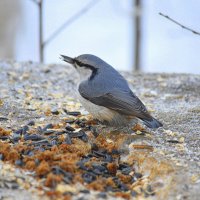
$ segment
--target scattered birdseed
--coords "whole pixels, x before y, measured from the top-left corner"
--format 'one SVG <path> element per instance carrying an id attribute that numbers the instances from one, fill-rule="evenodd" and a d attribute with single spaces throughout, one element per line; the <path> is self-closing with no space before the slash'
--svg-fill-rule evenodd
<path id="1" fill-rule="evenodd" d="M 81 112 L 67 112 L 68 115 L 76 116 L 77 119 L 65 119 L 64 123 L 56 124 L 42 124 L 41 121 L 39 126 L 34 122 L 30 121 L 27 125 L 13 132 L 2 129 L 0 129 L 0 140 L 5 143 L 0 143 L 0 160 L 4 160 L 9 161 L 16 165 L 17 167 L 33 171 L 35 178 L 43 180 L 44 187 L 50 188 L 50 190 L 45 193 L 49 196 L 55 196 L 55 198 L 67 196 L 67 198 L 76 194 L 79 188 L 75 189 L 73 185 L 78 182 L 84 185 L 84 190 L 82 187 L 79 192 L 86 194 L 90 193 L 91 188 L 93 190 L 99 191 L 98 198 L 107 198 L 107 192 L 114 196 L 129 199 L 131 195 L 134 197 L 139 195 L 132 187 L 138 180 L 142 179 L 143 175 L 135 170 L 130 163 L 126 163 L 120 160 L 121 151 L 111 139 L 107 139 L 101 135 L 94 133 L 95 127 L 92 125 L 88 125 L 87 119 L 81 117 Z M 147 187 L 145 186 L 141 193 L 146 197 L 155 194 L 150 185 Z M 142 148 L 146 145 L 136 145 L 134 147 Z"/>

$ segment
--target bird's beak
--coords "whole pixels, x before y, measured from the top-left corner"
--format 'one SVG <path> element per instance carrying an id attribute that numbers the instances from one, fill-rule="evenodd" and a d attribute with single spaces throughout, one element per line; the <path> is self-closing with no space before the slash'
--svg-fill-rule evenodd
<path id="1" fill-rule="evenodd" d="M 60 55 L 60 58 L 64 61 L 68 63 L 73 64 L 75 63 L 75 60 L 72 58 L 64 55 Z"/>

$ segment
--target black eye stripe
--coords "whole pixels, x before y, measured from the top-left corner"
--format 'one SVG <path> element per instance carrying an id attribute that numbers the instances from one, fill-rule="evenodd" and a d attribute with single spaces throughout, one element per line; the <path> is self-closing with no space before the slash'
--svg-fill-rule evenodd
<path id="1" fill-rule="evenodd" d="M 90 65 L 86 64 L 83 63 L 77 60 L 75 60 L 75 63 L 81 67 L 86 67 L 91 69 L 92 70 L 96 70 L 96 68 Z"/>

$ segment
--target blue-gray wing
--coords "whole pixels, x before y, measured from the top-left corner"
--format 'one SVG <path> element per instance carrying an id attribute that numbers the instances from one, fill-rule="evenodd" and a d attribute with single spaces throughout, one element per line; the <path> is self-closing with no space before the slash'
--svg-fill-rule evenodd
<path id="1" fill-rule="evenodd" d="M 125 91 L 113 90 L 104 94 L 96 95 L 97 96 L 89 95 L 87 94 L 83 88 L 82 90 L 80 86 L 79 89 L 79 91 L 82 97 L 97 105 L 103 106 L 111 109 L 121 113 L 122 114 L 130 116 L 134 116 L 143 119 L 147 119 L 151 118 L 145 106 L 144 105 L 137 96 L 135 96 L 131 90 L 127 91 Z"/>

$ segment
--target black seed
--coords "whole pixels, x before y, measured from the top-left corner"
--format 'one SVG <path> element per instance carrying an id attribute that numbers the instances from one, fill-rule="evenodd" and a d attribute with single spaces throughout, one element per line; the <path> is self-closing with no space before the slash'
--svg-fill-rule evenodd
<path id="1" fill-rule="evenodd" d="M 114 190 L 112 186 L 106 186 L 105 189 L 105 191 L 110 192 L 108 191 L 114 192 Z"/>
<path id="2" fill-rule="evenodd" d="M 58 136 L 56 135 L 52 135 L 48 136 L 48 139 L 58 139 Z"/>
<path id="3" fill-rule="evenodd" d="M 134 177 L 136 177 L 138 179 L 142 177 L 142 174 L 140 173 L 136 173 L 138 172 L 134 173 Z"/>
<path id="4" fill-rule="evenodd" d="M 122 174 L 126 175 L 130 175 L 129 174 L 132 170 L 132 168 L 130 167 L 126 167 L 128 168 L 124 168 L 121 170 Z"/>
<path id="5" fill-rule="evenodd" d="M 74 128 L 70 126 L 66 126 L 65 129 L 68 131 L 75 131 L 75 129 Z"/>
<path id="6" fill-rule="evenodd" d="M 17 182 L 13 180 L 14 181 L 4 181 L 3 184 L 4 182 L 4 187 L 11 189 L 15 189 L 19 188 L 19 186 Z"/>
<path id="7" fill-rule="evenodd" d="M 76 116 L 81 115 L 81 113 L 77 111 L 73 111 L 75 112 L 67 112 L 68 115 Z"/>
<path id="8" fill-rule="evenodd" d="M 46 145 L 50 144 L 48 140 L 47 139 L 44 139 L 40 140 L 32 142 L 33 145 Z"/>
<path id="9" fill-rule="evenodd" d="M 63 177 L 62 179 L 64 183 L 69 184 L 71 183 L 71 180 L 67 177 Z"/>
<path id="10" fill-rule="evenodd" d="M 67 109 L 63 108 L 63 111 L 67 114 L 68 113 Z"/>
<path id="11" fill-rule="evenodd" d="M 94 181 L 95 179 L 96 181 L 96 175 L 91 172 L 87 172 L 83 174 L 82 175 L 83 180 L 87 183 L 90 183 Z"/>
<path id="12" fill-rule="evenodd" d="M 167 142 L 171 143 L 175 143 L 175 144 L 180 142 L 177 140 L 167 140 Z"/>
<path id="13" fill-rule="evenodd" d="M 82 190 L 80 190 L 81 193 L 88 194 L 90 193 L 90 191 L 86 189 Z"/>
<path id="14" fill-rule="evenodd" d="M 24 134 L 22 135 L 26 134 L 29 129 L 29 127 L 27 125 L 22 128 L 23 130 L 22 134 Z"/>
<path id="15" fill-rule="evenodd" d="M 85 132 L 84 132 L 83 136 L 79 138 L 82 140 L 84 141 L 82 142 L 88 142 L 88 137 Z"/>
<path id="16" fill-rule="evenodd" d="M 51 146 L 52 144 L 53 146 L 58 144 L 59 143 L 55 140 L 52 140 L 51 142 Z"/>
<path id="17" fill-rule="evenodd" d="M 9 139 L 9 136 L 0 136 L 0 140 L 5 140 Z"/>
<path id="18" fill-rule="evenodd" d="M 89 126 L 89 128 L 96 139 L 96 136 L 97 138 L 99 134 L 96 129 L 97 128 L 95 128 L 91 126 Z"/>
<path id="19" fill-rule="evenodd" d="M 106 153 L 104 161 L 107 162 L 113 162 L 113 157 L 111 155 L 107 154 Z"/>
<path id="20" fill-rule="evenodd" d="M 155 195 L 155 193 L 152 189 L 151 185 L 148 185 L 146 189 L 146 193 L 149 195 L 153 195 L 151 196 Z"/>
<path id="21" fill-rule="evenodd" d="M 47 130 L 42 133 L 45 135 L 49 135 L 53 133 L 55 133 L 55 131 L 53 130 Z"/>
<path id="22" fill-rule="evenodd" d="M 81 122 L 81 120 L 80 119 L 76 119 L 75 122 L 75 124 L 79 125 Z"/>
<path id="23" fill-rule="evenodd" d="M 20 140 L 21 136 L 18 134 L 14 133 L 12 137 L 12 141 L 13 139 L 14 143 L 19 141 L 17 140 Z"/>
<path id="24" fill-rule="evenodd" d="M 23 166 L 24 164 L 22 160 L 20 159 L 15 161 L 15 165 L 19 166 Z"/>
<path id="25" fill-rule="evenodd" d="M 69 132 L 69 136 L 72 138 L 79 138 L 83 136 L 84 134 L 85 133 L 78 131 L 80 132 Z"/>
<path id="26" fill-rule="evenodd" d="M 88 171 L 88 169 L 89 168 L 85 167 L 84 163 L 78 163 L 78 166 L 81 170 Z"/>
<path id="27" fill-rule="evenodd" d="M 131 190 L 131 194 L 134 198 L 135 197 L 139 194 L 137 192 L 133 190 L 132 192 Z"/>
<path id="28" fill-rule="evenodd" d="M 29 151 L 27 155 L 30 156 L 34 156 L 34 152 L 33 151 Z"/>
<path id="29" fill-rule="evenodd" d="M 89 168 L 85 167 L 85 163 L 89 161 L 91 159 L 87 158 L 83 158 L 83 159 L 77 162 L 76 165 L 81 169 L 87 171 L 88 169 Z"/>
<path id="30" fill-rule="evenodd" d="M 114 178 L 116 179 L 113 179 L 113 180 L 118 188 L 123 191 L 128 191 L 128 187 L 118 179 Z"/>
<path id="31" fill-rule="evenodd" d="M 107 170 L 105 166 L 103 166 L 100 164 L 93 163 L 92 165 L 93 169 L 98 169 L 99 171 L 106 172 Z"/>
<path id="32" fill-rule="evenodd" d="M 0 117 L 0 121 L 7 121 L 9 119 L 5 117 Z"/>
<path id="33" fill-rule="evenodd" d="M 58 136 L 56 135 L 61 135 L 67 132 L 65 131 L 58 131 L 54 132 L 55 135 Z"/>
<path id="34" fill-rule="evenodd" d="M 30 121 L 30 123 L 29 121 L 27 125 L 30 126 L 34 126 L 35 124 L 35 122 L 34 121 Z"/>
<path id="35" fill-rule="evenodd" d="M 56 109 L 54 109 L 50 112 L 54 115 L 59 115 L 59 111 Z"/>
<path id="36" fill-rule="evenodd" d="M 24 136 L 24 140 L 27 141 L 27 140 L 38 141 L 44 139 L 42 136 L 35 134 L 28 135 L 28 134 Z"/>
<path id="37" fill-rule="evenodd" d="M 40 163 L 39 159 L 37 158 L 36 157 L 35 162 L 35 163 L 37 167 Z"/>
<path id="38" fill-rule="evenodd" d="M 132 177 L 131 181 L 130 182 L 131 184 L 137 181 L 137 178 L 136 177 Z"/>
<path id="39" fill-rule="evenodd" d="M 70 183 L 73 177 L 73 175 L 69 172 L 64 171 L 63 169 L 58 166 L 53 166 L 52 168 L 52 172 L 57 175 L 62 174 L 64 176 L 63 181 L 68 184 Z"/>
<path id="40" fill-rule="evenodd" d="M 39 151 L 43 152 L 48 149 L 46 147 L 46 149 L 40 146 L 38 149 Z"/>
<path id="41" fill-rule="evenodd" d="M 83 128 L 87 125 L 85 123 L 81 123 L 78 125 L 82 128 Z"/>
<path id="42" fill-rule="evenodd" d="M 104 192 L 100 192 L 97 196 L 100 198 L 106 199 L 107 198 L 107 194 Z"/>
<path id="43" fill-rule="evenodd" d="M 18 189 L 19 187 L 19 186 L 17 182 L 13 182 L 11 186 L 11 189 Z"/>
<path id="44" fill-rule="evenodd" d="M 43 130 L 39 125 L 37 128 L 37 132 L 40 133 L 44 132 L 43 131 Z"/>
<path id="45" fill-rule="evenodd" d="M 91 146 L 91 150 L 94 151 L 98 151 L 99 150 L 98 146 L 94 143 L 92 143 Z"/>
<path id="46" fill-rule="evenodd" d="M 71 124 L 75 122 L 75 120 L 73 119 L 68 119 L 66 120 L 65 121 L 65 122 Z"/>
<path id="47" fill-rule="evenodd" d="M 50 73 L 52 71 L 50 69 L 46 69 L 45 68 L 44 73 Z"/>
<path id="48" fill-rule="evenodd" d="M 13 133 L 15 134 L 22 135 L 23 131 L 23 129 L 21 128 L 19 129 L 18 130 Z"/>
<path id="49" fill-rule="evenodd" d="M 93 156 L 98 158 L 101 157 L 105 157 L 106 153 L 106 151 L 98 150 L 100 151 L 93 151 L 92 154 Z"/>
<path id="50" fill-rule="evenodd" d="M 112 154 L 114 154 L 119 155 L 120 153 L 118 150 L 114 149 L 113 149 L 111 153 Z"/>
<path id="51" fill-rule="evenodd" d="M 53 124 L 47 124 L 42 130 L 43 132 L 49 130 L 47 129 L 52 129 L 53 128 Z"/>
<path id="52" fill-rule="evenodd" d="M 0 160 L 3 160 L 4 159 L 4 155 L 2 154 L 0 154 Z"/>
<path id="53" fill-rule="evenodd" d="M 86 119 L 80 119 L 82 120 L 78 119 L 75 121 L 76 124 L 83 128 L 86 126 L 85 122 L 86 124 Z"/>
<path id="54" fill-rule="evenodd" d="M 128 175 L 132 170 L 132 169 L 128 164 L 124 163 L 120 163 L 119 166 L 119 171 L 120 169 L 123 174 Z"/>
<path id="55" fill-rule="evenodd" d="M 130 167 L 128 164 L 124 163 L 120 163 L 119 166 L 119 170 L 123 170 L 122 169 Z"/>
<path id="56" fill-rule="evenodd" d="M 66 134 L 66 138 L 65 139 L 64 144 L 72 144 L 71 138 L 70 138 L 69 134 Z"/>
<path id="57" fill-rule="evenodd" d="M 93 168 L 92 172 L 98 175 L 103 175 L 107 173 L 108 173 L 107 169 L 105 169 L 107 168 L 101 165 L 96 164 L 92 164 Z"/>

